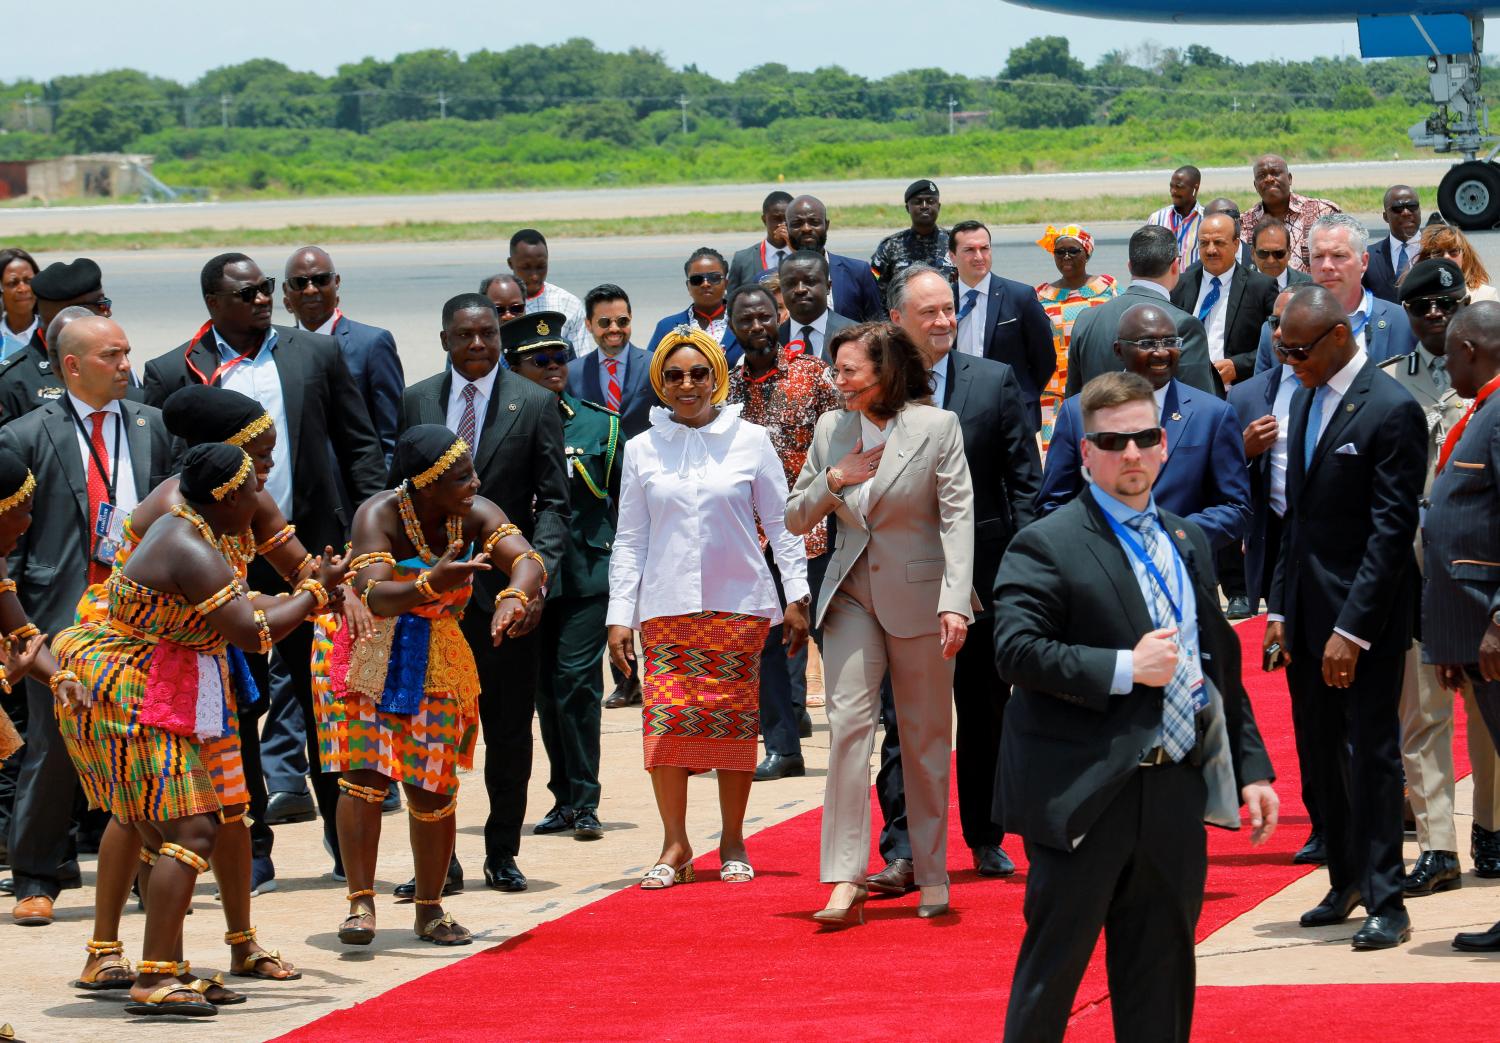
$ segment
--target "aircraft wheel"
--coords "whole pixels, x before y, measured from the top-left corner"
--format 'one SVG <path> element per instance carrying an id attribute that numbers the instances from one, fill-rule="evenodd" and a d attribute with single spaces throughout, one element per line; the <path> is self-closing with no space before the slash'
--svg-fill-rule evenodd
<path id="1" fill-rule="evenodd" d="M 1450 169 L 1441 181 L 1438 192 L 1438 207 L 1443 216 L 1452 224 L 1465 231 L 1491 229 L 1500 223 L 1500 169 L 1488 162 L 1473 161 L 1459 164 Z"/>

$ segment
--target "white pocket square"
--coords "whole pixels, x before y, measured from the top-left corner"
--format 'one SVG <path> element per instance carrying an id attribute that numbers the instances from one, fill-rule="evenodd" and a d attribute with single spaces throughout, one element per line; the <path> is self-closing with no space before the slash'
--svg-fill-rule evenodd
<path id="1" fill-rule="evenodd" d="M 1335 451 L 1336 455 L 1360 455 L 1355 445 L 1351 442 L 1338 447 Z"/>

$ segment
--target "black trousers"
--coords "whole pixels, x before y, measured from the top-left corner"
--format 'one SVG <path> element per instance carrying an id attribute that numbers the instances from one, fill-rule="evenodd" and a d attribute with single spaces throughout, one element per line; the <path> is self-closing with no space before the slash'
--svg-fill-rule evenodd
<path id="1" fill-rule="evenodd" d="M 1216 570 L 1220 587 L 1226 597 L 1247 596 L 1247 585 L 1245 559 L 1241 543 L 1238 541 L 1215 552 Z"/>
<path id="2" fill-rule="evenodd" d="M 1402 884 L 1405 875 L 1402 847 L 1403 776 L 1399 740 L 1399 707 L 1405 651 L 1397 655 L 1363 652 L 1358 659 L 1353 683 L 1346 690 L 1324 686 L 1321 671 L 1321 649 L 1311 650 L 1297 643 L 1287 670 L 1294 706 L 1300 701 L 1309 757 L 1303 762 L 1321 811 L 1323 833 L 1327 847 L 1329 882 L 1333 889 L 1358 888 L 1370 915 L 1390 914 L 1404 908 Z"/>
<path id="3" fill-rule="evenodd" d="M 16 796 L 17 784 L 24 755 L 24 746 L 0 768 L 0 843 L 8 843 L 9 829 Z M 27 732 L 28 702 L 25 683 L 16 685 L 10 694 L 0 694 L 0 706 L 11 720 L 19 734 L 24 738 Z M 8 863 L 8 855 L 0 861 Z"/>
<path id="4" fill-rule="evenodd" d="M 548 600 L 537 634 L 540 659 L 537 692 L 537 720 L 550 767 L 548 786 L 557 806 L 574 810 L 598 808 L 601 790 L 599 777 L 601 719 L 603 687 L 600 657 L 605 647 L 608 593 Z"/>
<path id="5" fill-rule="evenodd" d="M 1076 993 L 1102 929 L 1106 940 L 1106 962 L 1116 1040 L 1127 1043 L 1190 1039 L 1195 987 L 1194 935 L 1202 904 L 1207 865 L 1205 828 L 1202 821 L 1207 793 L 1200 769 L 1186 763 L 1136 770 L 1072 853 L 1025 841 L 1029 866 L 1023 910 L 1026 922 L 1006 1015 L 1004 1039 L 1010 1043 L 1049 1043 L 1063 1040 Z"/>
<path id="6" fill-rule="evenodd" d="M 483 831 L 487 861 L 518 855 L 533 759 L 532 724 L 536 704 L 539 667 L 538 636 L 535 632 L 521 638 L 506 637 L 497 649 L 489 634 L 491 612 L 472 604 L 461 625 L 475 656 L 481 687 L 479 706 L 481 733 L 486 746 L 484 780 L 490 807 Z"/>
<path id="7" fill-rule="evenodd" d="M 1500 748 L 1500 682 L 1490 682 L 1484 680 L 1476 665 L 1467 667 L 1467 672 L 1474 686 L 1475 701 L 1480 711 L 1493 742 Z M 1430 669 L 1425 664 L 1422 669 Z"/>

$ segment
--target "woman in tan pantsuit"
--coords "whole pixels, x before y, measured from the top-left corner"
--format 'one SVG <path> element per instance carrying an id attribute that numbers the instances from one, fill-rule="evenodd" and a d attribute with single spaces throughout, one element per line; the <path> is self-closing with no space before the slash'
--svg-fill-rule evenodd
<path id="1" fill-rule="evenodd" d="M 885 323 L 866 323 L 839 332 L 828 346 L 846 411 L 825 414 L 817 423 L 812 447 L 787 505 L 788 530 L 801 535 L 829 514 L 838 516 L 836 542 L 816 611 L 824 631 L 824 657 L 831 750 L 821 841 L 821 879 L 836 885 L 826 908 L 814 916 L 823 923 L 844 924 L 862 916 L 870 846 L 869 766 L 884 674 L 890 673 L 902 743 L 909 828 L 916 880 L 922 892 L 918 916 L 936 916 L 948 911 L 946 845 L 951 737 L 953 658 L 963 644 L 972 615 L 973 500 L 957 416 L 927 403 L 932 382 L 917 348 L 900 329 Z"/>

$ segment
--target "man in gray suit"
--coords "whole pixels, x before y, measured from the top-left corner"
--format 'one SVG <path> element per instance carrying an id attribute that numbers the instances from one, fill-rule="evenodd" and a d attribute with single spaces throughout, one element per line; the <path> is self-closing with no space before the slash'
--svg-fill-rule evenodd
<path id="1" fill-rule="evenodd" d="M 0 446 L 17 455 L 36 477 L 35 524 L 22 538 L 6 564 L 26 614 L 44 633 L 55 635 L 73 622 L 77 603 L 88 583 L 104 581 L 118 541 L 96 535 L 99 520 L 115 532 L 139 500 L 173 472 L 172 441 L 156 408 L 125 400 L 130 383 L 130 344 L 123 330 L 109 318 L 91 317 L 69 323 L 51 350 L 53 371 L 61 375 L 66 393 L 0 429 Z M 69 860 L 69 828 L 77 781 L 54 716 L 52 695 L 44 685 L 27 680 L 28 725 L 9 843 L 16 899 L 14 920 L 27 925 L 46 925 L 52 921 L 52 906 L 64 883 L 61 867 Z"/>
<path id="2" fill-rule="evenodd" d="M 1183 346 L 1176 380 L 1212 394 L 1216 392 L 1205 329 L 1194 316 L 1172 305 L 1169 298 L 1179 276 L 1177 239 L 1169 229 L 1147 224 L 1133 233 L 1129 241 L 1128 263 L 1133 282 L 1122 294 L 1098 307 L 1087 309 L 1079 316 L 1073 328 L 1068 353 L 1067 398 L 1078 394 L 1089 380 L 1105 373 L 1119 371 L 1122 367 L 1114 348 L 1119 321 L 1127 309 L 1144 301 L 1159 303 L 1174 321 Z"/>
<path id="3" fill-rule="evenodd" d="M 1491 402 L 1500 386 L 1500 303 L 1480 302 L 1461 310 L 1449 324 L 1446 342 L 1447 372 L 1458 395 L 1474 399 L 1472 408 L 1447 435 L 1440 453 L 1422 530 L 1425 580 L 1422 609 L 1423 660 L 1434 665 L 1439 685 L 1445 689 L 1470 688 L 1492 739 L 1500 745 L 1500 567 L 1492 563 L 1500 560 L 1500 408 Z M 1457 934 L 1453 946 L 1464 951 L 1500 952 L 1500 923 L 1486 931 Z"/>

